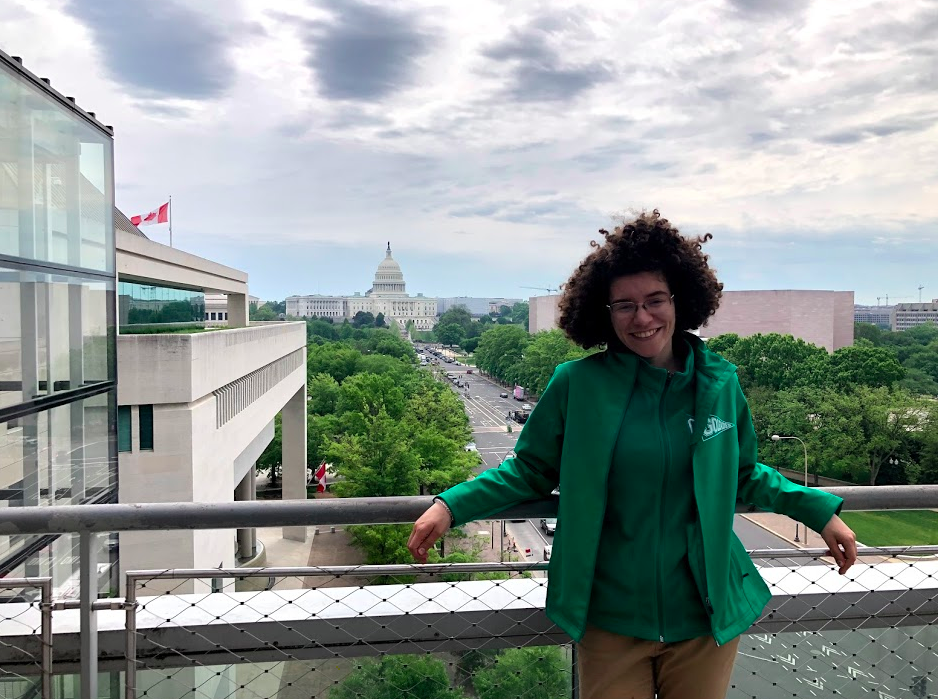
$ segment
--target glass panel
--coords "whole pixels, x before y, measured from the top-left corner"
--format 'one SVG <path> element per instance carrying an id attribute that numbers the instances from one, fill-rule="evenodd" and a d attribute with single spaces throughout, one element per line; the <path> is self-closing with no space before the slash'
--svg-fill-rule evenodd
<path id="1" fill-rule="evenodd" d="M 139 448 L 142 450 L 153 450 L 153 405 L 141 405 L 139 408 L 139 436 L 140 444 Z"/>
<path id="2" fill-rule="evenodd" d="M 30 83 L 14 74 L 5 66 L 0 66 L 0 253 L 41 261 L 57 263 L 103 271 L 113 271 L 113 191 L 112 174 L 113 142 L 108 136 L 71 113 Z"/>
<path id="3" fill-rule="evenodd" d="M 106 393 L 0 424 L 0 507 L 78 505 L 113 491 L 117 484 L 117 465 L 113 439 L 112 412 L 115 399 L 114 391 Z M 21 573 L 31 575 L 53 575 L 55 585 L 64 584 L 77 569 L 77 538 L 59 537 L 53 544 L 34 554 L 18 568 Z M 9 562 L 43 537 L 22 535 L 0 536 L 0 574 L 11 575 Z M 106 551 L 99 561 L 109 561 Z"/>
<path id="4" fill-rule="evenodd" d="M 131 406 L 118 406 L 118 428 L 117 432 L 118 436 L 118 452 L 128 452 L 132 451 L 132 437 L 131 410 Z"/>
<path id="5" fill-rule="evenodd" d="M 866 628 L 837 631 L 746 634 L 742 636 L 728 698 L 789 699 L 794 696 L 841 697 L 933 697 L 933 679 L 938 671 L 938 625 L 910 625 L 887 628 Z"/>
<path id="6" fill-rule="evenodd" d="M 0 267 L 0 396 L 0 408 L 31 400 L 37 397 L 80 387 L 113 378 L 113 333 L 109 331 L 109 308 L 113 298 L 113 283 L 65 275 L 21 271 Z"/>
<path id="7" fill-rule="evenodd" d="M 206 316 L 205 311 L 205 297 L 203 292 L 127 282 L 120 282 L 118 286 L 118 315 L 121 332 L 134 332 L 128 326 L 153 324 L 202 322 Z"/>

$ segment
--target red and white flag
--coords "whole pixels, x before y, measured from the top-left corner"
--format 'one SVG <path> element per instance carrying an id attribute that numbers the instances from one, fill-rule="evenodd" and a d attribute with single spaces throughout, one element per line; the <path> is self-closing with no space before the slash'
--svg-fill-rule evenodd
<path id="1" fill-rule="evenodd" d="M 168 223 L 169 219 L 169 210 L 170 204 L 167 202 L 156 209 L 143 216 L 139 215 L 130 217 L 131 222 L 136 226 L 141 226 Z"/>
<path id="2" fill-rule="evenodd" d="M 326 469 L 326 463 L 324 460 L 316 471 L 315 474 L 318 482 L 317 487 L 317 493 L 325 493 L 327 484 Z"/>

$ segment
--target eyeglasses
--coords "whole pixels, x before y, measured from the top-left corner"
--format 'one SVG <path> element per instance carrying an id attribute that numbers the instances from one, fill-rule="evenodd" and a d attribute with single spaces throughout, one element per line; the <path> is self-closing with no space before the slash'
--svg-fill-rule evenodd
<path id="1" fill-rule="evenodd" d="M 637 304 L 633 302 L 625 301 L 617 302 L 607 305 L 611 313 L 622 318 L 632 318 L 637 312 L 639 307 L 643 308 L 646 312 L 653 314 L 660 312 L 668 305 L 672 303 L 674 297 L 673 293 L 670 297 L 658 296 L 647 300 L 641 304 Z"/>

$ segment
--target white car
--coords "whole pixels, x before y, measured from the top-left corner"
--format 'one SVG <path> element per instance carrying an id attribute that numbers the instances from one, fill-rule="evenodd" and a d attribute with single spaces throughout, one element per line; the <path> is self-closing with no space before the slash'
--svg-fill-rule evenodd
<path id="1" fill-rule="evenodd" d="M 477 445 L 473 442 L 469 442 L 464 448 L 466 452 L 477 451 Z"/>
<path id="2" fill-rule="evenodd" d="M 550 560 L 552 551 L 552 545 L 548 544 L 549 545 L 545 545 L 543 553 L 543 560 L 548 561 Z"/>
<path id="3" fill-rule="evenodd" d="M 533 406 L 532 405 L 528 403 L 524 403 L 523 405 L 522 403 L 521 409 L 525 411 L 529 411 L 533 410 Z"/>

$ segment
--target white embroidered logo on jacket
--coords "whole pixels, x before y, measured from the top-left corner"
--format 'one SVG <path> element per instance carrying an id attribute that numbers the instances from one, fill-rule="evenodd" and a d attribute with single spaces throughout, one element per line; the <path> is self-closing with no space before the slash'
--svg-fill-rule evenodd
<path id="1" fill-rule="evenodd" d="M 716 416 L 712 415 L 708 418 L 707 425 L 702 436 L 702 440 L 706 441 L 720 434 L 721 433 L 734 428 L 735 424 L 727 422 Z"/>

